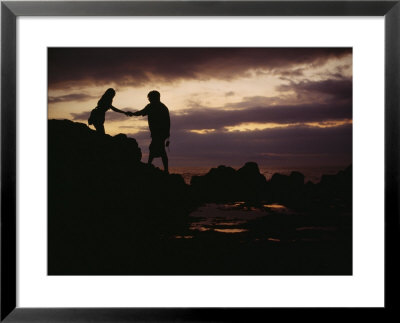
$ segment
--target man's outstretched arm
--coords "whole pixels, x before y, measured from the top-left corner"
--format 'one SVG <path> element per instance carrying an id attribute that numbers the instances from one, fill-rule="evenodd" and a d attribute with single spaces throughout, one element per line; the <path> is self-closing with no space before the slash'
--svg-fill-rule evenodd
<path id="1" fill-rule="evenodd" d="M 132 116 L 143 116 L 144 114 L 143 115 L 143 110 L 138 111 L 130 114 L 132 114 Z"/>
<path id="2" fill-rule="evenodd" d="M 141 110 L 137 111 L 132 113 L 133 112 L 129 112 L 129 115 L 132 116 L 143 116 L 147 115 L 148 108 L 147 107 L 147 106 Z"/>

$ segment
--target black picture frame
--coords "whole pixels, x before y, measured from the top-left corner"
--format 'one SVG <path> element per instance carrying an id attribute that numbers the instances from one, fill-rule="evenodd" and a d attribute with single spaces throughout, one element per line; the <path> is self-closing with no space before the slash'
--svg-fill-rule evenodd
<path id="1" fill-rule="evenodd" d="M 343 314 L 334 309 L 314 309 L 312 314 L 306 309 L 237 308 L 233 309 L 225 308 L 112 308 L 79 308 L 17 308 L 16 263 L 16 192 L 17 188 L 16 123 L 16 39 L 17 35 L 16 20 L 18 16 L 384 16 L 385 22 L 385 305 L 383 309 L 363 310 L 371 318 L 382 318 L 381 314 L 396 310 L 396 297 L 399 285 L 399 265 L 397 260 L 399 241 L 399 151 L 400 65 L 400 1 L 384 1 L 120 1 L 90 1 L 86 2 L 52 1 L 2 1 L 1 6 L 1 295 L 1 322 L 98 322 L 188 321 L 240 321 L 267 320 L 266 311 L 274 312 L 282 318 L 287 315 L 296 316 L 311 315 L 311 320 L 325 316 L 332 318 L 343 318 Z M 347 309 L 347 316 L 352 309 Z"/>

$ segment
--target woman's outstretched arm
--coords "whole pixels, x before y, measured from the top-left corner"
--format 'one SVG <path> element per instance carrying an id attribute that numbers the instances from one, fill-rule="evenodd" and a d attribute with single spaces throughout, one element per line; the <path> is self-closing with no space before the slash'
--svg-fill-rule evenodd
<path id="1" fill-rule="evenodd" d="M 123 111 L 118 109 L 111 105 L 110 108 L 114 111 L 120 113 L 122 113 L 126 115 L 129 115 L 128 112 Z"/>

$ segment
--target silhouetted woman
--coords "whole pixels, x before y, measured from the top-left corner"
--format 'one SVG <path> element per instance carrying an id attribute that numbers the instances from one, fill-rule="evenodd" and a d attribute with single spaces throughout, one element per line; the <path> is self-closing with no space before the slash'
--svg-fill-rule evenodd
<path id="1" fill-rule="evenodd" d="M 105 113 L 110 109 L 116 112 L 126 114 L 124 115 L 129 115 L 128 113 L 120 110 L 112 106 L 112 101 L 115 95 L 115 89 L 109 88 L 103 95 L 98 102 L 97 107 L 93 109 L 90 116 L 88 120 L 89 125 L 93 124 L 97 132 L 104 134 L 105 132 L 104 126 L 105 118 Z"/>

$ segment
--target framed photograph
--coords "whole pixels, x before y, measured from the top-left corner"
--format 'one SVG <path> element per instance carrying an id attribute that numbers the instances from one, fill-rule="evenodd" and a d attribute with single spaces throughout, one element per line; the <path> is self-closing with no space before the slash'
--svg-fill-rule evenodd
<path id="1" fill-rule="evenodd" d="M 2 140 L 1 261 L 1 319 L 8 322 L 27 321 L 77 322 L 96 321 L 241 321 L 273 310 L 300 308 L 375 308 L 377 316 L 394 307 L 391 293 L 398 285 L 394 257 L 398 243 L 398 194 L 399 24 L 400 4 L 396 1 L 147 1 L 39 2 L 3 1 L 1 8 L 1 136 Z"/>

